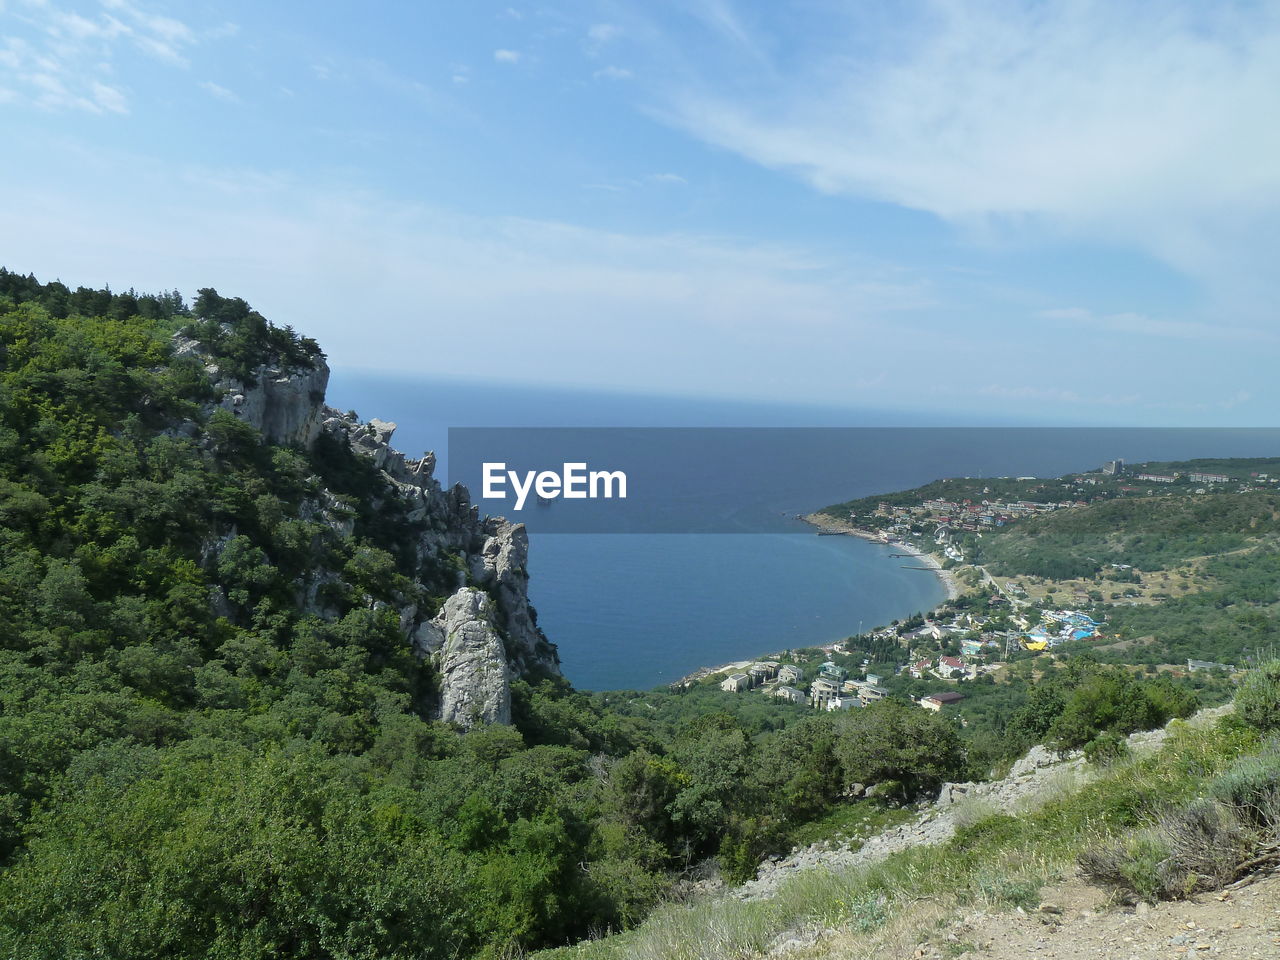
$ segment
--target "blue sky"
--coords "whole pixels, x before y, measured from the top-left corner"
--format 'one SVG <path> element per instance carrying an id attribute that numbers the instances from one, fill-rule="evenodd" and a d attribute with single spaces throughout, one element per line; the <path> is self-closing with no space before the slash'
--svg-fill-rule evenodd
<path id="1" fill-rule="evenodd" d="M 1280 337 L 1275 256 L 1280 197 L 1280 5 L 1273 3 L 956 3 L 704 0 L 537 3 L 161 3 L 148 0 L 0 0 L 0 263 L 47 278 L 136 289 L 217 287 L 320 339 L 336 369 L 860 406 L 1049 417 L 1080 422 L 1275 425 Z"/>

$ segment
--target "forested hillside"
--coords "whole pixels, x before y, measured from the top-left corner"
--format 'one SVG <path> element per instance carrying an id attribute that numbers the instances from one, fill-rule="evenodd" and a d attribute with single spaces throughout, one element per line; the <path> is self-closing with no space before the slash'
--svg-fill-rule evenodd
<path id="1" fill-rule="evenodd" d="M 320 408 L 324 361 L 315 343 L 270 324 L 243 302 L 206 289 L 188 309 L 181 298 L 76 290 L 0 272 L 0 940 L 7 956 L 458 957 L 554 943 L 636 921 L 686 867 L 721 853 L 728 870 L 751 871 L 760 848 L 835 802 L 849 778 L 873 779 L 852 729 L 842 734 L 823 717 L 776 735 L 715 711 L 679 728 L 607 711 L 568 688 L 523 605 L 519 530 L 472 518 L 469 504 L 429 482 L 429 459 L 408 463 L 385 446 L 388 425 L 359 423 Z M 456 634 L 445 598 L 480 587 L 488 640 L 497 639 L 500 701 L 460 701 L 451 716 L 448 654 Z M 950 725 L 916 714 L 878 719 L 936 746 L 914 790 L 963 768 L 964 750 Z M 320 409 L 321 426 L 275 402 L 290 389 L 301 410 Z"/>
<path id="2" fill-rule="evenodd" d="M 408 460 L 387 445 L 394 426 L 325 408 L 326 363 L 316 343 L 270 323 L 243 301 L 203 289 L 196 299 L 68 288 L 0 271 L 0 952 L 9 957 L 496 957 L 635 924 L 685 880 L 717 873 L 731 882 L 752 875 L 760 857 L 841 818 L 877 816 L 881 806 L 926 796 L 943 782 L 985 775 L 991 750 L 972 752 L 955 721 L 896 700 L 838 716 L 701 687 L 679 692 L 583 696 L 570 688 L 528 602 L 523 528 L 476 516 L 463 491 L 443 491 L 431 476 L 433 459 Z M 1157 723 L 1194 702 L 1086 664 L 1014 690 L 1010 710 L 1035 710 L 1027 731 L 1084 742 L 1104 732 Z M 850 801 L 850 785 L 879 785 L 881 799 Z M 1115 710 L 1117 696 L 1139 708 Z"/>

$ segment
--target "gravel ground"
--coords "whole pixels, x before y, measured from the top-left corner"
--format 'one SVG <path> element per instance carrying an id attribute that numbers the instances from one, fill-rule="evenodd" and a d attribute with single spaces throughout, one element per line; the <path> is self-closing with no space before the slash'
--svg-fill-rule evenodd
<path id="1" fill-rule="evenodd" d="M 1273 960 L 1280 955 L 1280 877 L 1271 876 L 1233 892 L 1207 894 L 1192 901 L 1107 909 L 1103 892 L 1075 880 L 1044 891 L 1040 911 L 966 915 L 937 943 L 919 945 L 905 956 L 931 960 L 962 955 L 994 960 L 1024 960 L 1029 957 L 1051 960 L 1145 960 L 1149 958 L 1220 957 L 1235 960 Z"/>

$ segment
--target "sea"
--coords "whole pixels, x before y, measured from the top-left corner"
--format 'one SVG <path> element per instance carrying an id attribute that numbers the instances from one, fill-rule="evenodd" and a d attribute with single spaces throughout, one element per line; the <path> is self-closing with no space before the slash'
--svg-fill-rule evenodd
<path id="1" fill-rule="evenodd" d="M 1096 468 L 1109 459 L 1148 460 L 1220 456 L 1276 456 L 1280 451 L 1280 430 L 1059 428 L 1012 421 L 974 426 L 952 417 L 889 409 L 872 410 L 632 394 L 379 374 L 337 369 L 331 379 L 327 402 L 341 409 L 398 423 L 392 444 L 412 457 L 435 450 L 441 481 L 449 476 L 448 443 L 450 427 L 519 428 L 763 428 L 751 469 L 708 476 L 730 502 L 736 494 L 751 507 L 734 515 L 733 532 L 545 532 L 530 518 L 530 595 L 543 630 L 559 649 L 563 673 L 577 688 L 592 690 L 646 689 L 672 682 L 700 668 L 830 642 L 933 608 L 946 597 L 941 579 L 899 550 L 849 536 L 820 536 L 796 517 L 832 503 L 916 486 L 944 476 L 1050 476 Z"/>

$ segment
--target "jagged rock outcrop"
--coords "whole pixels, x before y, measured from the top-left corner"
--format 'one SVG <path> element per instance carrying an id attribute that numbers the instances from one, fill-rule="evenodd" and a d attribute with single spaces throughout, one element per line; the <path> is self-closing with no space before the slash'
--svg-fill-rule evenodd
<path id="1" fill-rule="evenodd" d="M 470 726 L 477 722 L 510 723 L 510 683 L 513 676 L 560 673 L 556 651 L 537 626 L 536 615 L 528 599 L 528 537 L 524 526 L 493 517 L 482 517 L 461 484 L 447 490 L 434 478 L 435 456 L 431 452 L 412 460 L 389 445 L 397 424 L 377 419 L 366 421 L 323 404 L 330 370 L 320 357 L 308 366 L 259 365 L 247 381 L 224 377 L 216 361 L 201 343 L 181 334 L 174 338 L 175 354 L 200 358 L 219 396 L 209 409 L 225 408 L 262 433 L 272 443 L 310 448 L 325 434 L 371 462 L 400 497 L 396 499 L 421 570 L 453 571 L 453 582 L 443 586 L 452 593 L 434 618 L 410 596 L 395 608 L 406 640 L 420 657 L 431 657 L 442 679 L 434 711 L 444 720 Z M 336 538 L 351 537 L 356 530 L 351 505 L 324 488 L 300 505 L 300 518 L 324 524 Z M 297 602 L 301 611 L 331 620 L 339 611 L 324 598 L 341 585 L 339 572 L 317 567 L 297 587 Z"/>
<path id="2" fill-rule="evenodd" d="M 483 722 L 508 724 L 511 718 L 510 671 L 504 654 L 502 641 L 494 624 L 494 603 L 485 593 L 473 588 L 463 588 L 448 598 L 433 624 L 443 639 L 437 654 L 439 671 L 441 678 L 440 719 L 467 727 Z"/>
<path id="3" fill-rule="evenodd" d="M 262 433 L 270 443 L 309 446 L 314 440 L 321 426 L 321 413 L 330 373 L 329 366 L 318 356 L 308 366 L 288 367 L 265 363 L 255 369 L 250 381 L 226 376 L 202 343 L 179 333 L 174 339 L 174 356 L 194 356 L 201 359 L 220 398 L 214 406 L 227 410 Z"/>
<path id="4" fill-rule="evenodd" d="M 559 674 L 557 653 L 537 626 L 536 615 L 528 599 L 528 538 L 525 526 L 497 517 L 481 517 L 464 486 L 456 485 L 446 491 L 434 477 L 435 458 L 432 452 L 413 460 L 389 445 L 397 424 L 376 419 L 365 422 L 326 406 L 321 415 L 321 429 L 349 444 L 351 449 L 371 459 L 409 505 L 407 520 L 425 522 L 426 530 L 418 536 L 416 548 L 421 563 L 449 554 L 462 557 L 474 583 L 489 593 L 495 602 L 494 621 L 503 638 L 511 669 L 518 674 L 537 672 Z M 407 636 L 421 651 L 431 630 L 423 630 L 424 619 L 415 615 L 408 620 Z"/>

